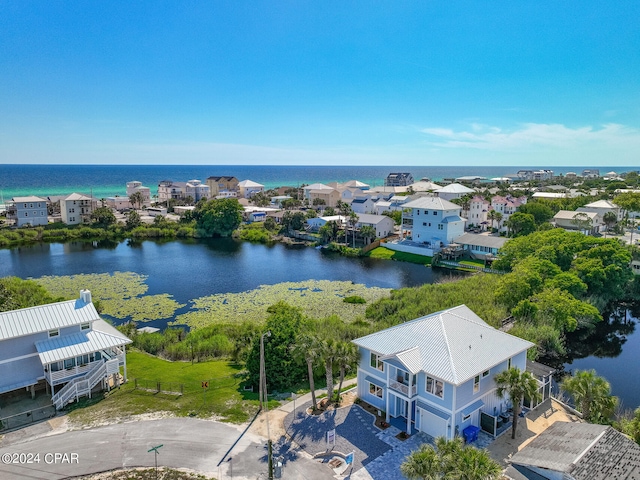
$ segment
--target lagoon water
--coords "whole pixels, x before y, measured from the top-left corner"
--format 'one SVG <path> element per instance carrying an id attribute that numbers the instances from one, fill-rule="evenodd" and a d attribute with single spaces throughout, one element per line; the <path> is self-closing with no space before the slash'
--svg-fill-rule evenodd
<path id="1" fill-rule="evenodd" d="M 306 247 L 277 244 L 270 246 L 226 239 L 161 242 L 147 241 L 138 243 L 124 242 L 118 243 L 102 242 L 96 246 L 89 242 L 55 243 L 0 250 L 0 277 L 12 275 L 24 278 L 35 278 L 46 275 L 65 275 L 130 271 L 147 276 L 148 294 L 169 293 L 175 300 L 188 306 L 175 313 L 183 313 L 190 307 L 189 300 L 218 293 L 250 291 L 261 285 L 289 281 L 296 282 L 310 279 L 351 281 L 369 286 L 401 288 L 448 280 L 464 274 L 407 263 L 365 258 L 347 258 L 334 253 Z M 640 362 L 640 334 L 635 327 L 636 319 L 630 316 L 602 323 L 590 338 L 570 338 L 569 355 L 557 365 L 565 370 L 594 368 L 612 384 L 614 394 L 619 396 L 628 409 L 640 405 L 640 381 L 635 373 Z M 170 319 L 161 319 L 147 324 L 163 328 Z"/>

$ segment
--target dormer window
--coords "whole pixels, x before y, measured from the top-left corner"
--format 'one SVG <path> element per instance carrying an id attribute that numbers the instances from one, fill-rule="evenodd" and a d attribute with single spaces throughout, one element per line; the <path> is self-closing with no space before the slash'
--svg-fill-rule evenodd
<path id="1" fill-rule="evenodd" d="M 48 333 L 49 338 L 59 337 L 59 329 L 51 329 L 53 330 L 49 330 Z"/>
<path id="2" fill-rule="evenodd" d="M 91 330 L 91 325 L 88 321 L 87 323 L 83 323 L 80 325 L 81 331 Z"/>

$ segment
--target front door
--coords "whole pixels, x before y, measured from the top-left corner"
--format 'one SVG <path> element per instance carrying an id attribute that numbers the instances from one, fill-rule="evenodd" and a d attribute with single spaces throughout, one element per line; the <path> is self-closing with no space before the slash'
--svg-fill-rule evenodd
<path id="1" fill-rule="evenodd" d="M 398 416 L 400 416 L 404 418 L 407 418 L 408 414 L 408 403 L 407 401 L 400 398 L 398 398 L 398 406 L 397 404 L 398 412 Z"/>

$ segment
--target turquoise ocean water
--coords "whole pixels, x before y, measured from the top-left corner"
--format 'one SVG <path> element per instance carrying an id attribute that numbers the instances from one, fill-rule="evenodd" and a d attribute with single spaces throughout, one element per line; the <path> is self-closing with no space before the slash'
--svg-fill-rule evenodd
<path id="1" fill-rule="evenodd" d="M 26 165 L 0 164 L 0 202 L 9 200 L 15 196 L 35 195 L 39 196 L 60 195 L 76 192 L 94 195 L 99 198 L 125 194 L 126 181 L 139 180 L 156 194 L 158 183 L 163 180 L 183 181 L 198 179 L 204 182 L 208 176 L 228 175 L 237 177 L 240 181 L 248 179 L 263 184 L 268 188 L 314 183 L 343 182 L 356 179 L 374 186 L 382 185 L 386 176 L 391 172 L 410 172 L 416 181 L 424 177 L 435 181 L 467 175 L 477 175 L 489 178 L 512 174 L 525 167 L 493 166 L 460 166 L 454 167 L 438 166 L 271 166 L 221 165 L 198 166 L 176 165 Z M 532 167 L 532 169 L 549 168 L 557 174 L 572 171 L 581 173 L 582 167 Z M 600 167 L 601 174 L 611 171 L 622 172 L 629 171 L 630 167 Z"/>

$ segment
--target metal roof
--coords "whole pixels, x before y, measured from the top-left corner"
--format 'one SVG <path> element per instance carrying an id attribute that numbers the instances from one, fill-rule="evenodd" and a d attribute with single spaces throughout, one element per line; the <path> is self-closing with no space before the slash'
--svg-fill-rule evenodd
<path id="1" fill-rule="evenodd" d="M 43 365 L 58 361 L 67 359 L 113 347 L 121 346 L 133 342 L 103 320 L 99 320 L 93 323 L 94 330 L 88 330 L 68 335 L 61 336 L 35 343 L 40 359 Z"/>
<path id="2" fill-rule="evenodd" d="M 457 243 L 467 245 L 481 246 L 493 248 L 500 248 L 510 239 L 504 237 L 476 234 L 466 233 L 458 237 L 453 240 Z"/>
<path id="3" fill-rule="evenodd" d="M 79 299 L 43 305 L 23 309 L 4 312 L 0 312 L 0 341 L 8 339 L 68 326 L 94 321 L 100 318 L 92 302 L 86 303 Z"/>
<path id="4" fill-rule="evenodd" d="M 450 414 L 435 407 L 421 400 L 417 400 L 416 405 L 417 407 L 427 411 L 445 420 L 449 420 L 452 416 Z"/>
<path id="5" fill-rule="evenodd" d="M 25 196 L 23 197 L 13 197 L 12 200 L 13 201 L 17 203 L 32 202 L 46 202 L 46 199 L 36 196 Z"/>
<path id="6" fill-rule="evenodd" d="M 413 320 L 352 341 L 356 344 L 384 356 L 398 356 L 414 348 L 419 349 L 420 359 L 420 370 L 434 377 L 455 385 L 459 385 L 479 374 L 532 347 L 534 344 L 491 327 L 465 305 L 456 307 Z"/>
<path id="7" fill-rule="evenodd" d="M 404 208 L 414 208 L 434 210 L 461 210 L 460 206 L 439 197 L 431 196 L 424 196 L 411 201 L 404 204 Z"/>
<path id="8" fill-rule="evenodd" d="M 475 192 L 475 190 L 467 187 L 458 183 L 453 183 L 436 190 L 436 193 L 470 193 Z"/>
<path id="9" fill-rule="evenodd" d="M 385 360 L 396 359 L 403 367 L 407 369 L 410 373 L 415 374 L 421 371 L 422 366 L 421 363 L 420 351 L 418 347 L 414 347 L 406 351 L 392 354 L 381 357 L 381 360 Z"/>
<path id="10" fill-rule="evenodd" d="M 484 406 L 484 402 L 482 400 L 478 400 L 464 408 L 461 412 L 461 416 L 466 416 L 478 410 Z"/>
<path id="11" fill-rule="evenodd" d="M 376 225 L 382 222 L 387 221 L 386 219 L 393 221 L 390 217 L 384 215 L 366 214 L 357 214 L 359 223 L 372 224 Z"/>
<path id="12" fill-rule="evenodd" d="M 366 381 L 375 385 L 382 388 L 386 387 L 386 381 L 372 376 L 366 376 L 365 379 Z"/>

